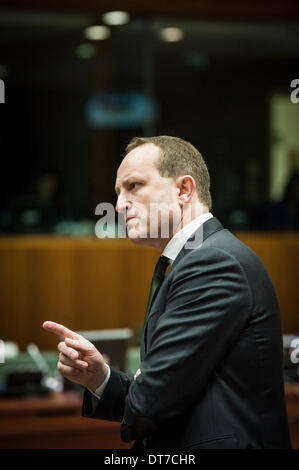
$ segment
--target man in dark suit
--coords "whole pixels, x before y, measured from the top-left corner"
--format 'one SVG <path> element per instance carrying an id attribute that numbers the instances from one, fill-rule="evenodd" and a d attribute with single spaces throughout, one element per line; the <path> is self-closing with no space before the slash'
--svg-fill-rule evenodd
<path id="1" fill-rule="evenodd" d="M 59 345 L 60 357 L 58 368 L 67 378 L 80 383 L 86 387 L 83 404 L 83 416 L 120 421 L 122 439 L 127 442 L 134 441 L 145 449 L 172 448 L 290 448 L 290 442 L 284 398 L 281 325 L 279 307 L 271 280 L 258 257 L 235 237 L 210 213 L 211 205 L 209 173 L 201 155 L 191 144 L 177 138 L 161 136 L 153 138 L 135 138 L 128 146 L 127 153 L 118 170 L 116 185 L 118 197 L 116 209 L 124 214 L 129 238 L 135 243 L 156 247 L 162 255 L 158 261 L 152 284 L 141 346 L 141 366 L 135 376 L 118 371 L 106 365 L 101 355 L 87 340 L 61 326 L 48 322 L 43 327 L 64 337 Z M 170 268 L 164 278 L 167 264 Z"/>

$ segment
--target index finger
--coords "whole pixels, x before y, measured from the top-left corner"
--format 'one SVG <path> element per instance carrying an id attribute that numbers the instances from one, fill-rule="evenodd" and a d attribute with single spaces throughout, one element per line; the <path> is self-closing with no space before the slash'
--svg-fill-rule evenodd
<path id="1" fill-rule="evenodd" d="M 45 330 L 55 334 L 63 338 L 63 339 L 68 338 L 74 339 L 78 339 L 81 337 L 80 336 L 71 330 L 60 324 L 51 321 L 47 321 L 43 323 L 43 327 Z"/>

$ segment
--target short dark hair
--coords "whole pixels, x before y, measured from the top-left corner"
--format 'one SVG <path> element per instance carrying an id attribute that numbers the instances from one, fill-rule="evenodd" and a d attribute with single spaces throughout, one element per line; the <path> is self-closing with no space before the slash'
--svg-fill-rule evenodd
<path id="1" fill-rule="evenodd" d="M 210 193 L 210 178 L 208 169 L 200 152 L 189 142 L 176 137 L 166 136 L 157 136 L 155 137 L 134 137 L 129 143 L 126 148 L 126 152 L 128 153 L 135 148 L 144 144 L 151 143 L 157 146 L 160 150 L 157 168 L 161 176 L 176 178 L 181 175 L 187 174 L 193 177 L 196 183 L 196 190 L 201 202 L 205 204 L 210 211 L 212 205 L 212 201 Z"/>

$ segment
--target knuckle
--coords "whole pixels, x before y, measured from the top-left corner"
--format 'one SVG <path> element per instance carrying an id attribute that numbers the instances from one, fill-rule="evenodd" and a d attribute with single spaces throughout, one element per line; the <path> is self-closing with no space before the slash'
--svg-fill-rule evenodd
<path id="1" fill-rule="evenodd" d="M 71 366 L 73 363 L 68 357 L 63 354 L 62 355 L 60 359 L 60 363 L 66 366 Z"/>
<path id="2" fill-rule="evenodd" d="M 64 350 L 65 346 L 65 345 L 64 341 L 60 341 L 62 342 L 59 342 L 57 347 L 58 351 L 62 352 Z"/>

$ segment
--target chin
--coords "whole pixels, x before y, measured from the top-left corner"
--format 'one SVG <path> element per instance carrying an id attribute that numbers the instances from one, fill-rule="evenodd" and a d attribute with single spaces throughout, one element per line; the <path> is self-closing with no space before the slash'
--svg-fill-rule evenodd
<path id="1" fill-rule="evenodd" d="M 142 244 L 146 243 L 147 239 L 147 237 L 143 234 L 138 232 L 138 231 L 131 229 L 133 230 L 128 231 L 128 237 L 131 242 L 137 244 Z"/>
<path id="2" fill-rule="evenodd" d="M 128 233 L 128 237 L 131 242 L 136 245 L 141 246 L 155 248 L 159 250 L 160 250 L 160 245 L 159 240 L 156 239 L 158 238 L 152 238 L 144 236 L 130 236 Z"/>
<path id="3" fill-rule="evenodd" d="M 147 236 L 147 235 L 145 231 L 137 230 L 133 228 L 130 228 L 132 229 L 127 231 L 127 232 L 129 240 L 133 243 L 137 245 L 151 246 L 149 245 L 151 245 L 150 241 L 151 241 Z"/>

